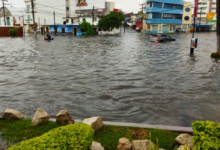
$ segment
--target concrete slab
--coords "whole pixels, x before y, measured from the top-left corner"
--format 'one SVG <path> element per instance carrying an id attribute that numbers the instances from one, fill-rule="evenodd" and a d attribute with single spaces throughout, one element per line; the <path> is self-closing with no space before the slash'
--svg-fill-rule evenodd
<path id="1" fill-rule="evenodd" d="M 193 133 L 193 131 L 192 127 L 188 127 L 174 126 L 158 125 L 143 124 L 135 123 L 131 123 L 119 122 L 115 122 L 103 121 L 104 125 L 113 125 L 117 126 L 132 127 L 148 128 L 155 129 L 157 129 L 170 131 L 184 133 Z M 76 122 L 82 122 L 82 120 L 76 119 L 73 120 Z M 53 118 L 51 119 L 49 120 L 51 121 L 55 121 L 57 120 Z"/>

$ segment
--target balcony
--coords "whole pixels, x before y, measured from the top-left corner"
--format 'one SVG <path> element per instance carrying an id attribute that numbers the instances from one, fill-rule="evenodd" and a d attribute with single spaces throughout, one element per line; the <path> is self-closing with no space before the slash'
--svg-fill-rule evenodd
<path id="1" fill-rule="evenodd" d="M 164 3 L 171 4 L 184 5 L 184 1 L 182 0 L 147 0 L 147 2 L 157 2 Z"/>
<path id="2" fill-rule="evenodd" d="M 28 8 L 24 9 L 25 12 L 28 13 L 32 13 L 32 8 Z M 34 12 L 36 13 L 36 8 L 34 8 Z"/>
<path id="3" fill-rule="evenodd" d="M 146 19 L 146 24 L 182 24 L 182 19 L 158 19 L 155 18 L 151 19 Z"/>
<path id="4" fill-rule="evenodd" d="M 183 14 L 183 10 L 177 9 L 165 9 L 154 7 L 147 7 L 146 12 L 146 13 L 153 12 L 159 13 L 162 12 L 160 13 L 173 14 Z"/>

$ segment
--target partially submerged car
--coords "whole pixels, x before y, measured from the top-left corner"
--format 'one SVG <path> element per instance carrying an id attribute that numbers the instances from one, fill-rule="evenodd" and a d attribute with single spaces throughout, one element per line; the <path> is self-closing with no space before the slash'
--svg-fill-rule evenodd
<path id="1" fill-rule="evenodd" d="M 176 31 L 178 33 L 185 33 L 186 31 L 181 28 L 177 28 Z"/>
<path id="2" fill-rule="evenodd" d="M 150 39 L 150 41 L 157 42 L 174 41 L 176 41 L 175 37 L 173 37 L 167 34 L 151 34 Z"/>

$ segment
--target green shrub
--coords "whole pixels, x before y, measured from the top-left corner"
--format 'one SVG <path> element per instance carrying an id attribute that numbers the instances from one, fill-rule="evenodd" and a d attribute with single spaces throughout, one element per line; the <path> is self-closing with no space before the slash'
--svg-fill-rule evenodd
<path id="1" fill-rule="evenodd" d="M 56 128 L 42 135 L 43 136 L 38 137 L 25 141 L 22 142 L 17 145 L 8 148 L 8 150 L 28 150 L 32 149 L 37 150 L 50 150 L 54 149 L 59 150 L 88 150 L 93 140 L 94 135 L 94 131 L 93 130 L 89 125 L 81 123 L 76 123 L 76 124 L 64 126 L 62 127 Z"/>
<path id="2" fill-rule="evenodd" d="M 212 53 L 211 56 L 213 58 L 220 58 L 220 52 L 214 52 L 216 53 Z"/>
<path id="3" fill-rule="evenodd" d="M 193 137 L 194 135 L 193 141 L 195 146 L 198 142 L 199 143 L 202 150 L 220 150 L 220 124 L 214 123 L 216 122 L 208 121 L 197 121 L 192 124 L 193 130 Z"/>
<path id="4" fill-rule="evenodd" d="M 14 29 L 10 29 L 8 32 L 9 35 L 12 36 L 16 36 L 18 32 L 18 30 Z"/>

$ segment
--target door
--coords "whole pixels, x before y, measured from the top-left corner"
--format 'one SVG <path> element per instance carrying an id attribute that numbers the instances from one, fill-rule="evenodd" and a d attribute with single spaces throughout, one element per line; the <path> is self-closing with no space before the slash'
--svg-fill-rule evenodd
<path id="1" fill-rule="evenodd" d="M 77 33 L 77 28 L 74 28 L 74 35 L 78 34 Z"/>
<path id="2" fill-rule="evenodd" d="M 49 28 L 47 27 L 46 26 L 46 31 L 49 32 Z"/>
<path id="3" fill-rule="evenodd" d="M 65 28 L 62 28 L 62 33 L 65 33 Z"/>
<path id="4" fill-rule="evenodd" d="M 10 17 L 7 17 L 7 26 L 10 26 Z"/>

